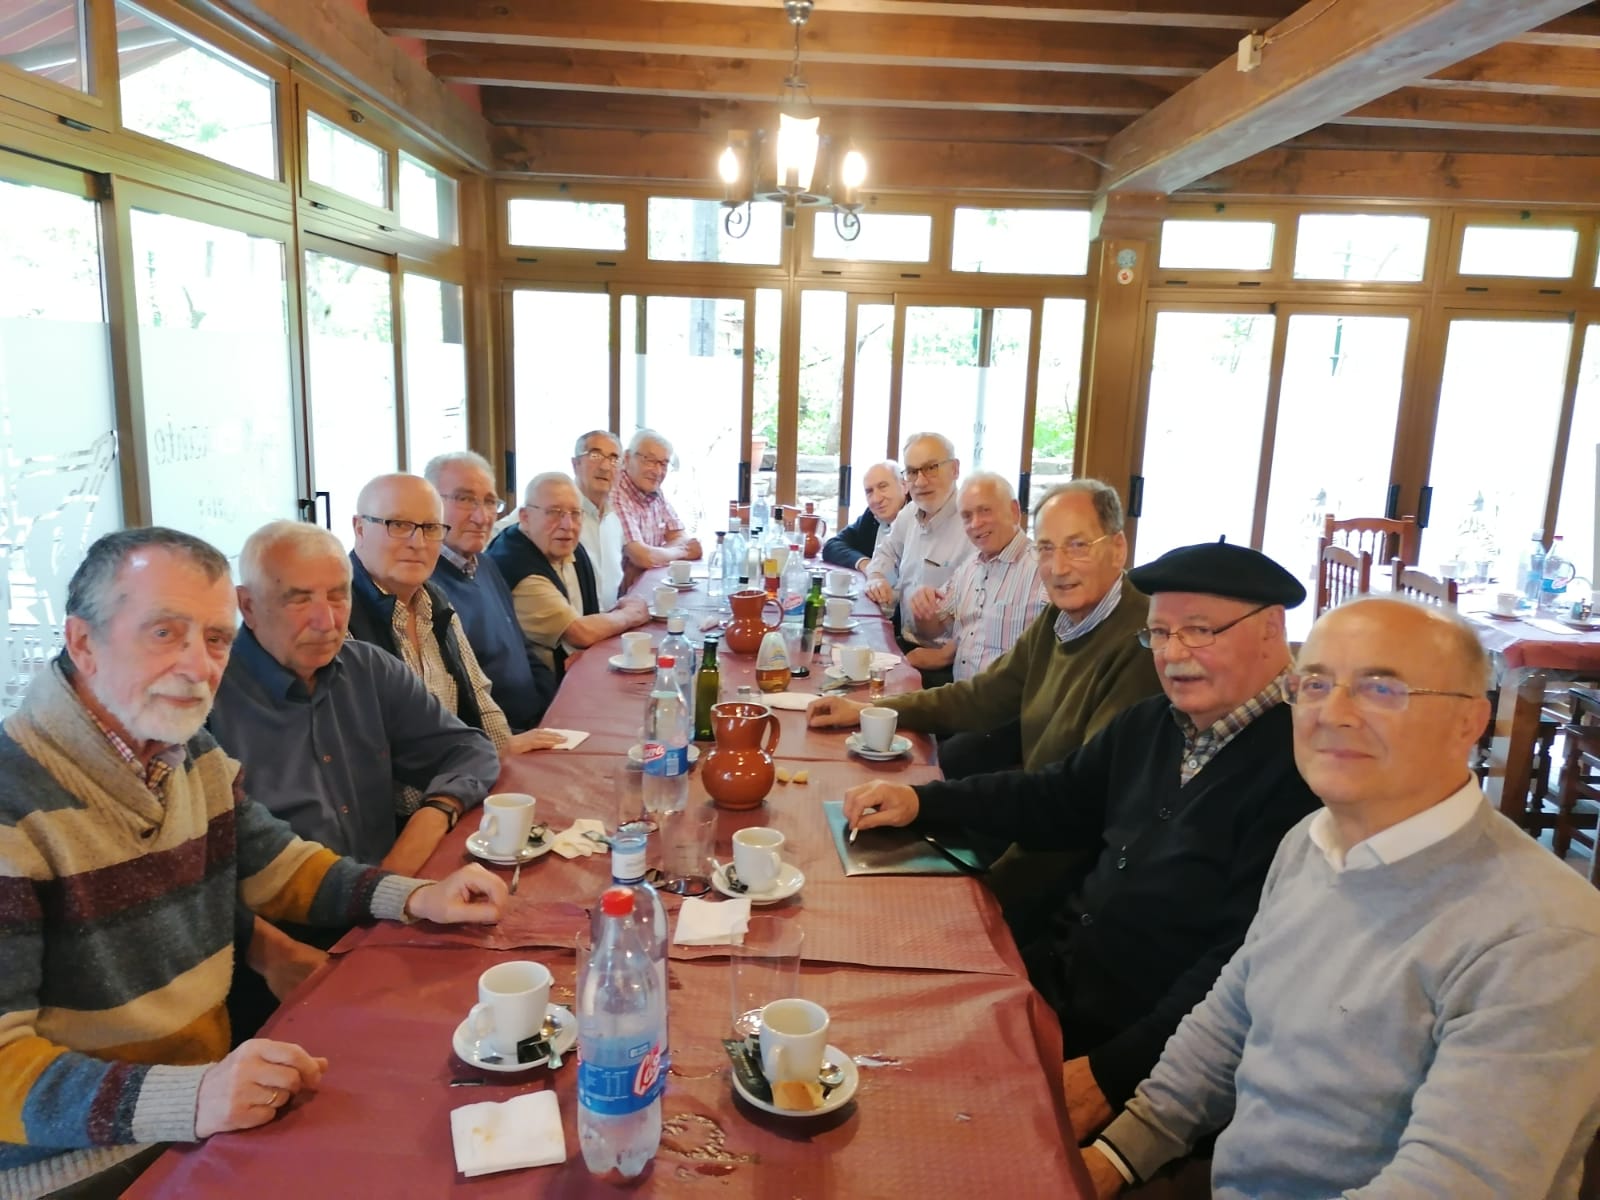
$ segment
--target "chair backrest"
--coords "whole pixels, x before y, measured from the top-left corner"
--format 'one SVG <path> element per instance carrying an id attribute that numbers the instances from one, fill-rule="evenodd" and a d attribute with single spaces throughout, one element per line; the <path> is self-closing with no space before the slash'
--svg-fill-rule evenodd
<path id="1" fill-rule="evenodd" d="M 1370 593 L 1372 557 L 1367 551 L 1353 552 L 1343 547 L 1329 544 L 1327 538 L 1318 540 L 1317 592 L 1314 615 L 1319 616 L 1328 609 L 1353 596 Z"/>
<path id="2" fill-rule="evenodd" d="M 1395 558 L 1391 563 L 1394 592 L 1425 603 L 1456 608 L 1458 601 L 1458 586 L 1455 579 L 1439 579 L 1414 568 L 1407 567 L 1401 559 Z"/>
<path id="3" fill-rule="evenodd" d="M 1414 518 L 1359 517 L 1342 519 L 1326 513 L 1324 523 L 1324 536 L 1330 545 L 1340 545 L 1353 550 L 1367 550 L 1380 565 L 1398 557 L 1409 565 L 1417 564 L 1419 532 Z"/>

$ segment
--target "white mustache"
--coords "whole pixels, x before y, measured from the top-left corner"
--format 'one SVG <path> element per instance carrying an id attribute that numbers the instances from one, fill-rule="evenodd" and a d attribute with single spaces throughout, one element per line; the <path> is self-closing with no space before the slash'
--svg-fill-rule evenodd
<path id="1" fill-rule="evenodd" d="M 161 698 L 179 700 L 201 700 L 209 703 L 212 699 L 212 690 L 205 682 L 197 682 L 190 685 L 170 684 L 157 688 L 152 688 L 148 694 L 153 698 Z"/>
<path id="2" fill-rule="evenodd" d="M 1176 680 L 1197 680 L 1206 678 L 1204 670 L 1188 664 L 1168 664 L 1163 667 L 1163 674 L 1165 678 Z"/>

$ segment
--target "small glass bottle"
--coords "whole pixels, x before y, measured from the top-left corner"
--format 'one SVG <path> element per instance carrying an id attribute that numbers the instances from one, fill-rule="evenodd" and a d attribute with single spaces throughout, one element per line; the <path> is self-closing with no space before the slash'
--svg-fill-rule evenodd
<path id="1" fill-rule="evenodd" d="M 710 598 L 719 600 L 725 595 L 724 580 L 725 559 L 724 554 L 725 531 L 717 531 L 715 535 L 717 540 L 707 563 L 706 595 Z"/>

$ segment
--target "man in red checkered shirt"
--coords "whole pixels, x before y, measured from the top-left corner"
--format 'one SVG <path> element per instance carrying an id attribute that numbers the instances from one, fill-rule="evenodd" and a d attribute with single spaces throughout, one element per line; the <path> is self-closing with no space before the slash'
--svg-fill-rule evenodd
<path id="1" fill-rule="evenodd" d="M 671 445 L 659 432 L 641 428 L 632 438 L 623 458 L 623 471 L 614 488 L 612 500 L 622 526 L 624 570 L 621 591 L 626 592 L 646 570 L 680 559 L 700 560 L 702 549 L 698 540 L 686 536 L 685 526 L 660 489 L 674 457 Z"/>

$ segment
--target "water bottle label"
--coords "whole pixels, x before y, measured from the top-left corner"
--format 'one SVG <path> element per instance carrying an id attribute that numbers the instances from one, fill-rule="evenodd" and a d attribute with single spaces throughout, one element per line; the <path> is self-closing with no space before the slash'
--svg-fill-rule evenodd
<path id="1" fill-rule="evenodd" d="M 688 757 L 687 746 L 670 747 L 661 743 L 653 742 L 645 742 L 642 753 L 645 772 L 651 775 L 663 777 L 676 777 L 686 774 L 688 770 Z"/>
<path id="2" fill-rule="evenodd" d="M 646 850 L 641 839 L 637 847 L 625 846 L 614 843 L 612 857 L 612 876 L 615 881 L 631 881 L 643 879 L 646 871 Z"/>
<path id="3" fill-rule="evenodd" d="M 578 1080 L 580 1105 L 591 1112 L 607 1116 L 623 1116 L 642 1110 L 659 1098 L 664 1088 L 664 1072 L 662 1068 L 662 1045 L 645 1042 L 628 1049 L 629 1063 L 617 1065 L 594 1064 L 583 1059 L 581 1044 Z"/>

